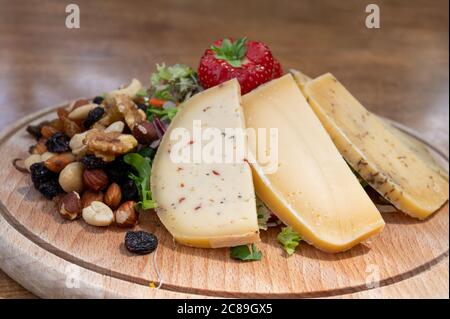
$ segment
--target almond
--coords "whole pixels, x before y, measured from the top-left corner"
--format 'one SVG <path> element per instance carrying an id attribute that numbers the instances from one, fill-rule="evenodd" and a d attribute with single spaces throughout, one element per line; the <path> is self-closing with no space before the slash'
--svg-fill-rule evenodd
<path id="1" fill-rule="evenodd" d="M 98 193 L 87 190 L 82 195 L 81 200 L 83 208 L 85 208 L 91 205 L 91 203 L 95 201 L 102 202 L 103 202 L 104 196 L 102 192 L 98 192 Z"/>
<path id="2" fill-rule="evenodd" d="M 116 210 L 115 214 L 115 218 L 116 224 L 120 227 L 126 228 L 129 227 L 133 227 L 137 224 L 138 220 L 138 214 L 136 211 L 135 206 L 135 202 L 133 201 L 128 201 L 124 203 Z"/>
<path id="3" fill-rule="evenodd" d="M 44 125 L 41 129 L 41 133 L 44 138 L 49 138 L 54 135 L 54 134 L 58 132 L 58 130 L 52 126 L 48 125 Z"/>
<path id="4" fill-rule="evenodd" d="M 121 190 L 118 184 L 116 183 L 112 183 L 108 188 L 105 194 L 104 201 L 111 209 L 116 209 L 119 205 L 121 201 L 122 197 Z"/>
<path id="5" fill-rule="evenodd" d="M 86 169 L 83 173 L 83 181 L 86 187 L 91 190 L 95 192 L 102 190 L 107 187 L 109 180 L 107 175 L 103 170 L 99 169 Z"/>
<path id="6" fill-rule="evenodd" d="M 46 160 L 45 159 L 44 165 L 51 171 L 57 173 L 61 172 L 61 170 L 65 168 L 68 164 L 75 161 L 75 157 L 72 153 L 68 152 L 64 153 L 53 156 Z"/>
<path id="7" fill-rule="evenodd" d="M 80 217 L 82 212 L 82 209 L 80 197 L 78 193 L 74 191 L 73 191 L 64 195 L 61 199 L 59 203 L 59 212 L 62 217 L 69 220 L 73 220 Z"/>

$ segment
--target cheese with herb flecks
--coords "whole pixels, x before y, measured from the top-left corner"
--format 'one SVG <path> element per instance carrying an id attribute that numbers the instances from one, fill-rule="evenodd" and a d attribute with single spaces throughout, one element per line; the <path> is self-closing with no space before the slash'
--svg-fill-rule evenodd
<path id="1" fill-rule="evenodd" d="M 247 128 L 257 129 L 262 128 L 276 128 L 278 132 L 278 167 L 276 171 L 268 173 L 264 171 L 264 163 L 260 159 L 256 140 L 249 140 L 250 153 L 258 160 L 253 165 L 255 189 L 259 197 L 281 221 L 290 226 L 305 240 L 321 250 L 332 252 L 344 251 L 382 230 L 384 226 L 384 222 L 380 214 L 338 151 L 317 117 L 309 106 L 291 75 L 286 75 L 261 86 L 242 97 Z"/>
<path id="2" fill-rule="evenodd" d="M 447 202 L 449 194 L 448 180 L 433 167 L 423 154 L 413 150 L 410 142 L 406 142 L 399 134 L 390 129 L 376 116 L 365 109 L 359 102 L 333 75 L 328 73 L 304 84 L 303 90 L 312 108 L 326 129 L 344 158 L 359 174 L 366 181 L 385 198 L 397 208 L 413 217 L 420 219 L 425 219 Z"/>
<path id="3" fill-rule="evenodd" d="M 196 139 L 193 131 L 196 124 L 200 120 L 202 129 L 212 128 L 220 130 L 220 134 L 224 139 L 233 140 L 233 135 L 226 129 L 244 129 L 245 125 L 240 100 L 240 88 L 237 80 L 231 80 L 220 85 L 197 94 L 183 104 L 165 134 L 159 147 L 152 167 L 151 182 L 152 195 L 158 206 L 156 211 L 163 224 L 179 243 L 196 247 L 213 248 L 243 245 L 259 241 L 259 232 L 251 170 L 244 158 L 230 162 L 223 158 L 215 163 L 206 163 L 202 157 L 200 161 L 180 163 L 172 158 L 176 149 L 185 148 L 191 152 L 193 161 L 194 151 L 206 146 L 208 139 Z M 192 136 L 187 141 L 171 140 L 171 136 L 175 129 L 184 129 Z M 227 155 L 225 150 L 222 156 Z"/>

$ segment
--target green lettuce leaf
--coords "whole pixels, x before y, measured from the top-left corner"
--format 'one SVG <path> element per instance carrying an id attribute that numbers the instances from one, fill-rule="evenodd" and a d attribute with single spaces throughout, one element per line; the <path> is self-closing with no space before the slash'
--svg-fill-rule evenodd
<path id="1" fill-rule="evenodd" d="M 231 248 L 230 253 L 231 258 L 232 258 L 244 261 L 257 261 L 261 260 L 262 256 L 262 252 L 258 250 L 255 244 L 252 244 L 251 249 L 248 245 L 244 245 Z"/>
<path id="2" fill-rule="evenodd" d="M 291 227 L 283 227 L 281 232 L 278 234 L 277 238 L 278 242 L 282 244 L 284 249 L 289 254 L 287 255 L 292 255 L 295 251 L 296 247 L 298 246 L 301 239 L 298 233 L 294 231 Z"/>
<path id="3" fill-rule="evenodd" d="M 145 210 L 150 209 L 158 207 L 157 206 L 156 202 L 152 200 L 152 195 L 150 189 L 150 184 L 151 162 L 149 158 L 146 158 L 141 155 L 137 153 L 129 153 L 124 156 L 124 161 L 128 164 L 133 167 L 137 174 L 130 173 L 129 177 L 134 181 L 139 191 L 141 197 L 141 201 L 137 203 L 140 206 Z"/>

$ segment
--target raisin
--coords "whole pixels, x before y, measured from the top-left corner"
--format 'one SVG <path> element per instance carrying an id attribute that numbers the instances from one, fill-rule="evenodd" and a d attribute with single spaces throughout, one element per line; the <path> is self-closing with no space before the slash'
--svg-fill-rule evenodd
<path id="1" fill-rule="evenodd" d="M 90 154 L 81 158 L 80 162 L 87 168 L 90 169 L 102 169 L 106 167 L 106 163 L 101 159 L 92 154 Z"/>
<path id="2" fill-rule="evenodd" d="M 146 112 L 148 107 L 147 106 L 147 105 L 143 103 L 139 103 L 138 102 L 137 107 L 145 112 Z"/>
<path id="3" fill-rule="evenodd" d="M 35 186 L 47 181 L 54 179 L 56 174 L 52 172 L 46 167 L 45 166 L 43 162 L 37 162 L 39 163 L 35 163 L 30 166 L 31 178 Z"/>
<path id="4" fill-rule="evenodd" d="M 56 153 L 61 153 L 65 152 L 70 151 L 69 142 L 70 140 L 68 136 L 61 132 L 57 132 L 49 138 L 46 142 L 46 146 L 48 151 Z"/>
<path id="5" fill-rule="evenodd" d="M 101 96 L 97 96 L 91 101 L 96 104 L 101 104 L 103 102 L 104 98 Z"/>
<path id="6" fill-rule="evenodd" d="M 34 164 L 30 166 L 31 177 L 34 187 L 47 198 L 51 199 L 58 194 L 63 192 L 62 188 L 58 182 L 58 175 L 52 172 L 46 168 L 43 162 L 39 162 Z"/>
<path id="7" fill-rule="evenodd" d="M 101 119 L 105 112 L 104 108 L 99 106 L 91 110 L 88 114 L 87 118 L 84 120 L 83 125 L 87 130 L 89 128 L 99 120 Z"/>
<path id="8" fill-rule="evenodd" d="M 139 202 L 140 198 L 139 192 L 134 181 L 132 180 L 127 180 L 126 182 L 121 185 L 122 200 L 125 201 L 134 201 Z"/>
<path id="9" fill-rule="evenodd" d="M 127 249 L 129 251 L 136 254 L 143 255 L 148 254 L 152 252 L 156 249 L 158 245 L 158 241 L 157 237 L 153 234 L 147 232 L 141 231 L 128 231 L 125 236 L 125 246 Z"/>
<path id="10" fill-rule="evenodd" d="M 57 179 L 52 179 L 50 180 L 42 183 L 37 187 L 38 191 L 48 199 L 51 199 L 57 195 L 61 193 L 63 193 L 63 191 Z"/>
<path id="11" fill-rule="evenodd" d="M 118 157 L 113 161 L 109 163 L 108 164 L 105 169 L 110 181 L 118 184 L 122 184 L 128 180 L 128 175 L 130 170 L 130 166 L 124 162 L 122 155 L 121 157 Z"/>

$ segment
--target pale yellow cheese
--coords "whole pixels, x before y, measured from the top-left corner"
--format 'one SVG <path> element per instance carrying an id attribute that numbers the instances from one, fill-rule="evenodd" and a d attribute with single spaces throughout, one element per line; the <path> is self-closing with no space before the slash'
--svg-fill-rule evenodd
<path id="1" fill-rule="evenodd" d="M 175 152 L 175 145 L 179 140 L 171 140 L 171 133 L 178 128 L 184 128 L 190 133 L 193 139 L 186 141 L 184 147 L 189 148 L 193 155 L 196 146 L 205 146 L 208 141 L 203 139 L 195 140 L 193 132 L 194 121 L 201 121 L 201 128 L 218 128 L 224 135 L 227 128 L 239 128 L 243 129 L 245 124 L 240 103 L 240 90 L 239 83 L 234 79 L 196 95 L 183 104 L 172 122 L 159 147 L 153 164 L 151 178 L 152 194 L 158 205 L 157 214 L 164 225 L 177 241 L 183 244 L 197 247 L 212 248 L 241 245 L 255 242 L 259 240 L 259 235 L 254 191 L 251 170 L 247 162 L 225 163 L 205 163 L 202 158 L 199 162 L 176 163 L 171 156 L 171 152 Z"/>
<path id="2" fill-rule="evenodd" d="M 428 148 L 424 143 L 410 135 L 388 123 L 384 120 L 380 118 L 384 123 L 387 129 L 394 135 L 404 143 L 413 153 L 424 161 L 428 166 L 442 177 L 448 182 L 449 178 L 448 172 L 445 168 L 440 166 L 430 152 Z"/>
<path id="3" fill-rule="evenodd" d="M 290 72 L 301 89 L 303 89 L 304 85 L 308 82 L 312 80 L 309 76 L 305 74 L 300 71 L 293 69 L 291 69 Z"/>
<path id="4" fill-rule="evenodd" d="M 398 209 L 414 217 L 421 219 L 426 218 L 447 202 L 449 190 L 448 182 L 425 161 L 412 150 L 409 144 L 404 142 L 397 134 L 393 134 L 378 117 L 367 111 L 336 79 L 332 74 L 326 74 L 304 84 L 304 92 L 311 106 L 333 140 L 338 149 L 350 165 L 375 189 Z"/>
<path id="5" fill-rule="evenodd" d="M 303 239 L 322 250 L 332 252 L 344 251 L 382 230 L 384 222 L 380 214 L 338 151 L 327 133 L 301 93 L 291 75 L 285 75 L 258 88 L 242 97 L 247 128 L 278 128 L 278 169 L 272 174 L 265 174 L 259 161 L 253 164 L 255 189 L 258 195 L 277 216 L 286 224 L 293 227 Z M 251 154 L 259 160 L 256 143 L 250 140 L 249 146 Z"/>

